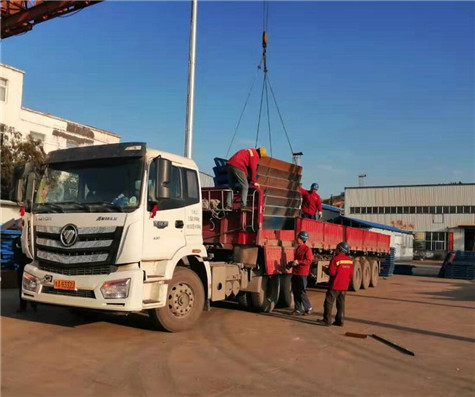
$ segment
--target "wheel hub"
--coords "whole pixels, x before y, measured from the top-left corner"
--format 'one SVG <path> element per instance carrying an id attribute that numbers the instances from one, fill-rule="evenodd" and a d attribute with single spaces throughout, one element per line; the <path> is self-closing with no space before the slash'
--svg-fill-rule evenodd
<path id="1" fill-rule="evenodd" d="M 194 304 L 194 295 L 193 291 L 189 285 L 183 283 L 179 283 L 171 288 L 168 298 L 168 304 L 169 308 L 174 315 L 178 317 L 183 317 L 187 315 L 191 310 Z"/>

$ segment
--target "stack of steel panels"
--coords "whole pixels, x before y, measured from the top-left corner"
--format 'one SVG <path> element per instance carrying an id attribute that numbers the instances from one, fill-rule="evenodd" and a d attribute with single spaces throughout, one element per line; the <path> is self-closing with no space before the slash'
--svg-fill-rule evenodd
<path id="1" fill-rule="evenodd" d="M 380 276 L 387 277 L 392 276 L 394 272 L 395 264 L 395 248 L 391 246 L 390 250 L 390 254 L 386 259 L 385 261 L 381 263 L 380 270 Z"/>
<path id="2" fill-rule="evenodd" d="M 459 279 L 471 280 L 475 279 L 475 252 L 469 251 L 456 251 L 454 256 L 453 253 L 449 253 L 446 260 L 443 265 L 441 272 L 444 278 Z"/>
<path id="3" fill-rule="evenodd" d="M 302 175 L 302 167 L 286 162 L 269 157 L 265 157 L 260 160 L 257 175 L 257 182 L 264 193 L 263 224 L 263 229 L 269 229 L 292 230 L 295 228 L 295 220 L 300 214 L 300 210 L 302 199 L 299 189 Z"/>
<path id="4" fill-rule="evenodd" d="M 14 262 L 13 246 L 13 242 L 17 237 L 21 235 L 21 231 L 15 230 L 1 230 L 1 270 L 16 270 L 16 266 Z"/>

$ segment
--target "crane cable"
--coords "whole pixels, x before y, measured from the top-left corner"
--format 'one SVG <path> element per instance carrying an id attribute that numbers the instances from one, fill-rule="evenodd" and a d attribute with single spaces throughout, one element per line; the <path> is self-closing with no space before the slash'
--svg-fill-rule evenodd
<path id="1" fill-rule="evenodd" d="M 269 88 L 274 103 L 276 107 L 284 132 L 292 154 L 293 156 L 294 153 L 287 130 L 272 87 L 268 73 L 267 62 L 267 41 L 268 37 L 267 33 L 269 9 L 267 0 L 263 0 L 263 24 L 262 43 L 263 53 L 252 84 L 247 96 L 245 103 L 234 131 L 233 136 L 227 151 L 226 156 L 227 158 L 228 156 L 236 135 L 246 108 L 258 74 L 259 70 L 263 69 L 264 74 L 261 94 L 259 112 L 256 135 L 255 147 L 257 148 L 258 144 L 262 113 L 262 108 L 265 94 L 266 105 L 267 123 L 271 158 L 272 156 L 272 140 L 270 120 L 269 97 Z"/>

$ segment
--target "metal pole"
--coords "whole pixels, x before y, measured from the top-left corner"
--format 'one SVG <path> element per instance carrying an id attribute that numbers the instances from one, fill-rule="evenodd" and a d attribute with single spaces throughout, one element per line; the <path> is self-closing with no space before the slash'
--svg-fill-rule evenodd
<path id="1" fill-rule="evenodd" d="M 194 110 L 194 96 L 195 74 L 196 41 L 196 32 L 197 10 L 197 0 L 192 0 L 191 23 L 190 29 L 189 50 L 189 59 L 188 82 L 187 108 L 186 121 L 185 148 L 184 155 L 188 158 L 192 157 L 193 122 Z"/>

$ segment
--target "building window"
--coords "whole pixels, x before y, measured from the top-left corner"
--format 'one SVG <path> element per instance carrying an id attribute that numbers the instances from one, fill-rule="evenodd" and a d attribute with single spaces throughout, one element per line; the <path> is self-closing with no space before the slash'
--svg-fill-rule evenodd
<path id="1" fill-rule="evenodd" d="M 45 134 L 39 133 L 32 131 L 31 130 L 30 135 L 33 140 L 34 141 L 38 143 L 44 143 L 45 139 Z"/>
<path id="2" fill-rule="evenodd" d="M 462 214 L 463 212 L 463 206 L 457 206 L 457 212 L 458 214 Z"/>
<path id="3" fill-rule="evenodd" d="M 426 232 L 425 247 L 426 250 L 435 251 L 445 251 L 447 246 L 448 233 L 444 232 Z"/>
<path id="4" fill-rule="evenodd" d="M 471 206 L 470 209 L 471 207 L 471 213 L 474 214 L 475 214 L 475 206 Z"/>
<path id="5" fill-rule="evenodd" d="M 7 101 L 7 96 L 8 80 L 4 79 L 5 78 L 0 78 L 0 101 L 5 102 Z"/>
<path id="6" fill-rule="evenodd" d="M 411 214 L 415 214 L 416 212 L 416 207 L 412 206 L 413 207 L 409 207 L 409 213 Z"/>
<path id="7" fill-rule="evenodd" d="M 361 207 L 353 207 L 354 211 L 353 213 L 358 214 L 362 213 L 361 212 Z"/>
<path id="8" fill-rule="evenodd" d="M 66 148 L 74 148 L 78 146 L 79 145 L 75 142 L 71 140 L 67 140 L 66 143 Z"/>
<path id="9" fill-rule="evenodd" d="M 364 214 L 368 213 L 367 212 L 367 207 L 362 207 L 361 209 L 361 213 Z"/>
<path id="10" fill-rule="evenodd" d="M 450 206 L 449 209 L 449 213 L 451 214 L 455 214 L 456 212 L 456 206 Z"/>

